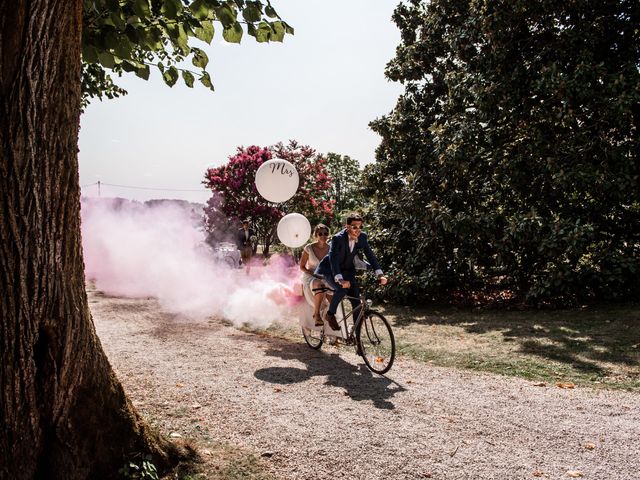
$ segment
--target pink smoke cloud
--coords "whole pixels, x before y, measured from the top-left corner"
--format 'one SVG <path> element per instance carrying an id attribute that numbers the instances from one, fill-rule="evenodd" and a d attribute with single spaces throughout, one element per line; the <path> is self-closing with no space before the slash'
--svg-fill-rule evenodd
<path id="1" fill-rule="evenodd" d="M 213 315 L 225 317 L 236 325 L 248 324 L 258 327 L 265 327 L 277 321 L 291 320 L 296 308 L 303 301 L 293 288 L 299 279 L 299 269 L 290 259 L 276 256 L 267 266 L 252 268 L 250 276 L 244 270 L 230 267 L 224 263 L 216 262 L 212 250 L 204 243 L 205 235 L 199 224 L 200 213 L 182 205 L 169 202 L 146 205 L 134 202 L 103 199 L 82 199 L 82 230 L 86 278 L 95 281 L 96 288 L 111 295 L 130 297 L 156 297 L 164 310 L 194 319 L 203 319 Z"/>

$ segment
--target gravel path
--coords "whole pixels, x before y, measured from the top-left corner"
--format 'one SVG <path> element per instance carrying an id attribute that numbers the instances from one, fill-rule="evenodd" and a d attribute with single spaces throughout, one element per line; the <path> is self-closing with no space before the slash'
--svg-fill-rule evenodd
<path id="1" fill-rule="evenodd" d="M 144 413 L 155 412 L 165 420 L 154 419 L 164 430 L 195 438 L 210 436 L 256 453 L 276 478 L 289 479 L 489 479 L 572 478 L 625 480 L 640 479 L 640 394 L 538 386 L 525 380 L 441 368 L 398 358 L 388 377 L 373 376 L 351 349 L 327 347 L 318 352 L 309 349 L 301 337 L 298 343 L 242 332 L 214 320 L 194 322 L 161 312 L 155 300 L 112 298 L 90 290 L 89 296 L 97 331 L 110 360 L 134 404 Z"/>

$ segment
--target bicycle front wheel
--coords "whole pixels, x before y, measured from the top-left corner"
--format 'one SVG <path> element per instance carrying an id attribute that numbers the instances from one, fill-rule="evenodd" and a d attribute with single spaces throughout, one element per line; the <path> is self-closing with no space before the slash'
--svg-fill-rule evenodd
<path id="1" fill-rule="evenodd" d="M 386 373 L 392 366 L 395 356 L 395 342 L 391 326 L 384 316 L 379 313 L 372 311 L 368 311 L 365 315 L 358 331 L 357 338 L 364 361 L 368 368 L 375 373 L 382 374 Z"/>

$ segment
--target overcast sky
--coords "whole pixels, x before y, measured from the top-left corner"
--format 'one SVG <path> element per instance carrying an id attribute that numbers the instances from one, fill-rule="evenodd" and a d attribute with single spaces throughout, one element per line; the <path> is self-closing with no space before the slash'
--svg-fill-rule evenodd
<path id="1" fill-rule="evenodd" d="M 166 86 L 156 70 L 147 82 L 130 75 L 116 81 L 130 94 L 120 99 L 93 102 L 82 116 L 80 136 L 80 181 L 85 196 L 98 195 L 96 182 L 142 188 L 127 188 L 102 185 L 100 194 L 143 200 L 154 198 L 178 198 L 204 203 L 210 195 L 200 183 L 206 168 L 226 163 L 238 146 L 260 145 L 265 146 L 294 139 L 323 153 L 332 152 L 351 156 L 363 165 L 372 162 L 380 138 L 367 127 L 371 120 L 390 112 L 402 90 L 401 85 L 389 82 L 384 76 L 385 65 L 394 55 L 401 36 L 390 17 L 399 0 L 271 0 L 277 11 L 295 30 L 295 36 L 286 36 L 284 42 L 258 44 L 247 34 L 240 45 L 224 43 L 218 24 L 213 44 L 205 48 L 210 60 L 208 68 L 216 90 L 212 92 L 201 86 L 190 89 L 180 80 L 172 89 Z"/>

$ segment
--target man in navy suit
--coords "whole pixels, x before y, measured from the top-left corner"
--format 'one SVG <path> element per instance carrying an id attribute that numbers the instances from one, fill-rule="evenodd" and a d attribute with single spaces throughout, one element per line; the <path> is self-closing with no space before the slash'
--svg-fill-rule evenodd
<path id="1" fill-rule="evenodd" d="M 359 290 L 356 279 L 356 270 L 354 259 L 359 251 L 363 252 L 377 276 L 382 285 L 387 284 L 387 279 L 384 275 L 373 252 L 368 243 L 366 233 L 362 232 L 363 219 L 358 213 L 350 213 L 346 221 L 346 228 L 333 236 L 328 255 L 323 258 L 314 273 L 323 276 L 325 280 L 334 291 L 333 297 L 327 312 L 327 321 L 333 330 L 340 330 L 335 315 L 338 305 L 345 295 L 359 297 Z M 354 309 L 361 302 L 351 300 Z"/>

